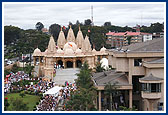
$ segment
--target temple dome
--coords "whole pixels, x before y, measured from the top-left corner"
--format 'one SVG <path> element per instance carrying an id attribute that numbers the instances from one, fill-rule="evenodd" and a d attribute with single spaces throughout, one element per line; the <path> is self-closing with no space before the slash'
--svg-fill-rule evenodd
<path id="1" fill-rule="evenodd" d="M 33 56 L 37 56 L 41 55 L 41 50 L 37 48 L 36 48 L 33 53 Z"/>
<path id="2" fill-rule="evenodd" d="M 101 53 L 105 53 L 106 49 L 105 47 L 101 48 L 100 51 Z"/>
<path id="3" fill-rule="evenodd" d="M 76 54 L 82 54 L 82 50 L 78 48 L 76 51 Z"/>
<path id="4" fill-rule="evenodd" d="M 58 54 L 63 54 L 65 52 L 59 48 L 57 51 Z"/>
<path id="5" fill-rule="evenodd" d="M 65 50 L 64 54 L 67 55 L 74 55 L 74 51 L 71 49 L 65 49 Z"/>
<path id="6" fill-rule="evenodd" d="M 77 49 L 77 45 L 73 42 L 67 42 L 64 46 L 63 50 L 65 51 L 67 49 L 72 49 L 74 53 Z"/>

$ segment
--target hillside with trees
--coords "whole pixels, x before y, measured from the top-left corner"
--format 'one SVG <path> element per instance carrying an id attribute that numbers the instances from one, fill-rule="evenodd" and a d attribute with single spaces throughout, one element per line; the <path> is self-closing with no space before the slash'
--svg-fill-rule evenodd
<path id="1" fill-rule="evenodd" d="M 33 53 L 34 49 L 38 47 L 41 51 L 45 51 L 45 50 L 47 47 L 49 40 L 49 39 L 52 34 L 56 42 L 58 38 L 58 37 L 61 27 L 62 26 L 56 23 L 49 26 L 49 35 L 41 31 L 44 26 L 45 25 L 40 22 L 37 22 L 36 26 L 35 24 L 35 29 L 32 29 L 24 30 L 18 27 L 12 26 L 5 26 L 4 29 L 4 37 L 5 51 L 6 49 L 5 56 L 6 58 L 19 57 L 23 54 Z M 75 35 L 76 36 L 80 26 L 81 29 L 84 37 L 87 35 L 88 35 L 93 49 L 94 47 L 96 50 L 100 50 L 100 48 L 104 46 L 107 48 L 111 48 L 110 46 L 106 44 L 106 38 L 105 34 L 110 31 L 113 32 L 113 31 L 118 32 L 132 31 L 136 31 L 134 28 L 130 27 L 127 26 L 123 27 L 112 25 L 112 23 L 110 22 L 106 22 L 101 26 L 92 25 L 92 23 L 90 19 L 86 19 L 85 21 L 84 19 L 84 23 L 80 22 L 77 20 L 75 24 L 69 22 L 69 25 L 71 25 Z M 154 23 L 147 27 L 148 26 L 142 26 L 140 29 L 141 32 L 153 33 L 156 32 L 163 32 L 164 28 L 164 23 L 160 23 L 156 22 L 158 23 Z M 69 26 L 67 27 L 63 26 L 62 28 L 65 34 L 65 38 L 66 37 L 69 29 Z"/>

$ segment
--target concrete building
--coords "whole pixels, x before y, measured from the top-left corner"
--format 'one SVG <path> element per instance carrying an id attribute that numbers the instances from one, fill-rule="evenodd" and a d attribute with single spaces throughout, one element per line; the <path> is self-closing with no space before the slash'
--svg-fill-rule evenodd
<path id="1" fill-rule="evenodd" d="M 35 72 L 35 76 L 43 76 L 44 79 L 53 81 L 51 80 L 53 80 L 54 73 L 55 71 L 54 66 L 59 65 L 62 67 L 67 68 L 77 68 L 81 66 L 84 61 L 87 61 L 89 65 L 90 69 L 91 68 L 95 67 L 95 64 L 103 58 L 106 57 L 107 59 L 107 53 L 105 52 L 106 48 L 104 47 L 99 50 L 101 51 L 96 51 L 96 50 L 91 48 L 91 45 L 89 39 L 87 35 L 85 36 L 85 40 L 84 38 L 81 30 L 80 27 L 76 38 L 75 39 L 74 33 L 71 27 L 70 28 L 68 32 L 67 39 L 65 39 L 65 37 L 64 33 L 61 28 L 57 42 L 57 47 L 56 45 L 53 37 L 51 35 L 50 40 L 48 46 L 48 48 L 44 51 L 46 52 L 41 52 L 40 49 L 36 48 L 34 51 L 33 56 L 34 63 L 36 74 Z"/>
<path id="2" fill-rule="evenodd" d="M 122 47 L 122 48 L 106 50 L 108 54 L 109 65 L 111 65 L 114 70 L 109 71 L 100 73 L 97 73 L 93 74 L 92 78 L 95 83 L 95 85 L 98 89 L 97 109 L 98 107 L 100 111 L 104 109 L 103 103 L 108 102 L 107 100 L 104 96 L 104 89 L 105 85 L 109 82 L 112 84 L 116 82 L 116 81 L 119 83 L 115 84 L 120 87 L 116 90 L 120 90 L 123 97 L 124 103 L 125 101 L 125 106 L 132 108 L 134 105 L 138 110 L 149 111 L 164 110 L 164 55 L 164 39 L 156 39 L 154 40 L 150 40 L 150 41 L 132 44 L 128 46 Z M 102 97 L 105 101 L 102 101 Z"/>
<path id="3" fill-rule="evenodd" d="M 131 32 L 128 31 L 124 32 L 112 32 L 106 33 L 107 39 L 106 43 L 111 45 L 112 48 L 115 48 L 129 45 L 130 44 L 136 43 L 145 42 L 149 40 L 152 40 L 152 34 L 148 33 L 138 32 Z M 131 40 L 128 40 L 129 39 Z"/>

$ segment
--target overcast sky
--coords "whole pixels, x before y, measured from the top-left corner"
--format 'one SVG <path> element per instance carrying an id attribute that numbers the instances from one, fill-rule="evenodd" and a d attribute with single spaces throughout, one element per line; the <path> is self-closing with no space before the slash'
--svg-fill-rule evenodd
<path id="1" fill-rule="evenodd" d="M 156 22 L 160 22 L 160 23 L 164 22 L 164 5 L 162 4 L 151 4 L 153 3 L 147 4 L 127 4 L 122 4 L 93 3 L 54 3 L 50 4 L 46 2 L 45 4 L 35 3 L 37 4 L 16 4 L 18 3 L 12 4 L 4 4 L 4 25 L 10 25 L 17 26 L 23 29 L 34 29 L 37 22 L 41 22 L 44 24 L 45 28 L 49 28 L 50 25 L 55 23 L 59 24 L 63 26 L 67 26 L 71 21 L 74 25 L 78 19 L 81 23 L 82 22 L 87 19 L 91 19 L 91 5 L 93 5 L 93 19 L 94 25 L 96 25 L 100 26 L 104 24 L 104 22 L 109 21 L 114 25 L 121 26 L 135 26 L 136 24 L 149 25 L 152 23 Z"/>

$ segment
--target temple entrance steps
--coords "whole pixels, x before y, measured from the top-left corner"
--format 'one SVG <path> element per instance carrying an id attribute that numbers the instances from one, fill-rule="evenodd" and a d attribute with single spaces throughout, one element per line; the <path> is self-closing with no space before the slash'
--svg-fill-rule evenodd
<path id="1" fill-rule="evenodd" d="M 68 68 L 66 69 L 56 69 L 56 76 L 54 78 L 54 82 L 59 85 L 64 85 L 65 81 L 68 81 L 70 83 L 71 82 L 72 83 L 75 81 L 73 80 L 77 78 L 77 75 L 75 74 L 79 73 L 80 69 L 78 68 Z"/>

